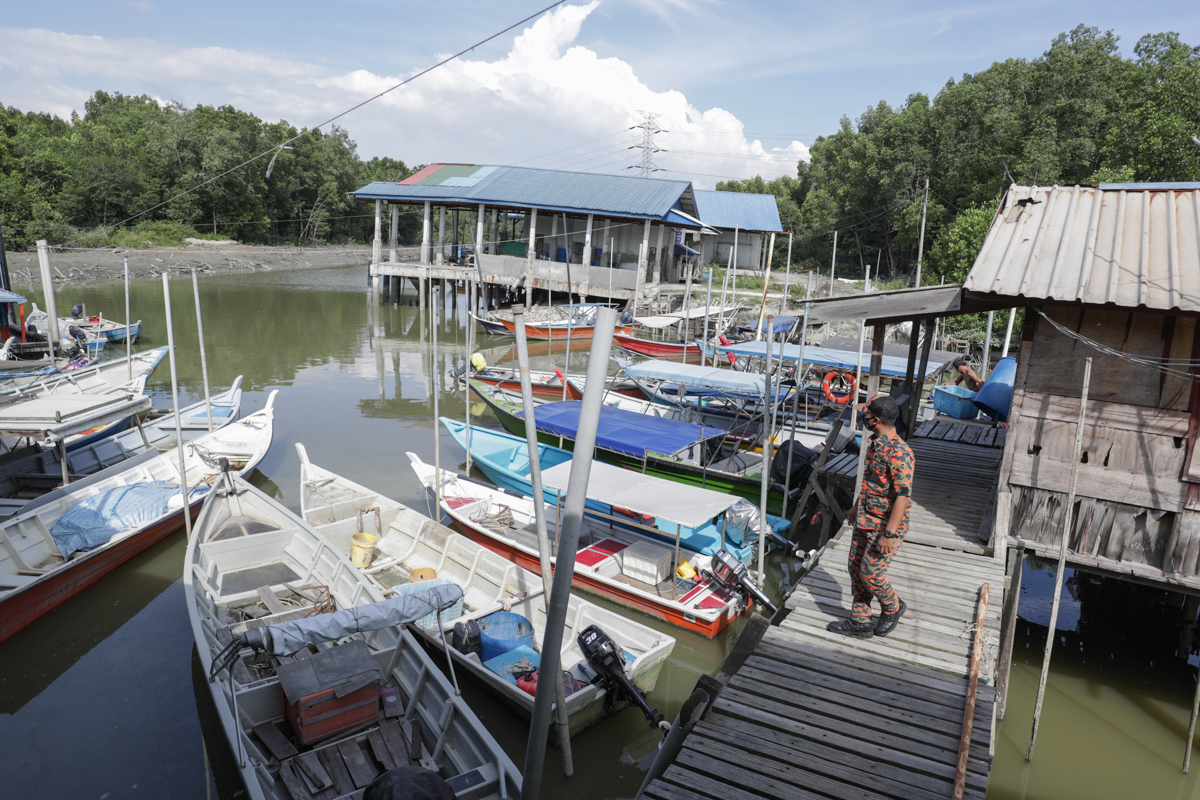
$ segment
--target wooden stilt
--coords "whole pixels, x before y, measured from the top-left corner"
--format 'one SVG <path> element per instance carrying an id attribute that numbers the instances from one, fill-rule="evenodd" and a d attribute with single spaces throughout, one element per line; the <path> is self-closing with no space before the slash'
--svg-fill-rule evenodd
<path id="1" fill-rule="evenodd" d="M 1039 725 L 1053 644 L 1056 637 L 1056 625 L 1061 599 L 1063 576 L 1073 522 L 1073 515 L 1085 417 L 1089 392 L 1092 358 L 1086 358 L 1085 364 L 1079 416 L 1075 438 L 1071 471 L 1060 550 L 1055 578 L 1055 586 L 1045 648 L 1033 718 L 1031 734 L 1025 761 L 1031 761 Z"/>
<path id="2" fill-rule="evenodd" d="M 1023 547 L 1010 550 L 1007 573 L 1008 577 L 1008 586 L 1002 613 L 1001 625 L 999 662 L 997 670 L 997 692 L 995 716 L 1002 719 L 1005 711 L 1016 625 L 1019 612 L 1019 601 L 1025 555 Z"/>
<path id="3" fill-rule="evenodd" d="M 1193 747 L 1194 737 L 1198 712 L 1200 712 L 1200 676 L 1198 676 L 1197 684 L 1194 696 L 1187 737 L 1185 744 L 1185 752 L 1182 770 L 1184 774 L 1188 773 L 1190 765 L 1190 758 Z"/>

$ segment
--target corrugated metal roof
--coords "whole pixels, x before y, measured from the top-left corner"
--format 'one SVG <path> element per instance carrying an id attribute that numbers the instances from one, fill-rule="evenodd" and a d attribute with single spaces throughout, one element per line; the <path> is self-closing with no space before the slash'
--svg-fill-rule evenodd
<path id="1" fill-rule="evenodd" d="M 1115 188 L 1079 186 L 1069 187 L 1010 187 L 963 288 L 968 292 L 1034 300 L 1045 299 L 1166 310 L 1200 311 L 1200 187 L 1161 188 L 1151 184 Z"/>
<path id="2" fill-rule="evenodd" d="M 381 199 L 395 201 L 479 204 L 546 209 L 586 214 L 662 219 L 674 208 L 681 207 L 686 213 L 694 214 L 695 206 L 690 183 L 685 181 L 505 166 L 451 165 L 431 165 L 400 183 L 374 182 L 354 192 L 357 200 Z"/>
<path id="3" fill-rule="evenodd" d="M 705 190 L 694 190 L 699 219 L 706 225 L 731 231 L 737 228 L 744 231 L 783 232 L 776 199 L 773 195 Z"/>

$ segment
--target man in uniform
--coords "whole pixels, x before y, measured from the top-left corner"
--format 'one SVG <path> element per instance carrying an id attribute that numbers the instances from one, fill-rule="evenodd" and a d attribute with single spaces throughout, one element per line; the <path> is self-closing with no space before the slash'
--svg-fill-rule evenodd
<path id="1" fill-rule="evenodd" d="M 887 569 L 907 530 L 914 464 L 913 452 L 894 430 L 900 409 L 891 397 L 881 396 L 872 400 L 863 411 L 865 427 L 871 431 L 863 478 L 858 497 L 847 518 L 854 527 L 849 562 L 853 600 L 851 618 L 829 623 L 827 630 L 859 638 L 870 638 L 875 635 L 885 636 L 892 632 L 906 609 L 904 601 L 898 598 L 887 578 Z M 877 622 L 872 623 L 871 598 L 878 598 L 882 612 Z"/>

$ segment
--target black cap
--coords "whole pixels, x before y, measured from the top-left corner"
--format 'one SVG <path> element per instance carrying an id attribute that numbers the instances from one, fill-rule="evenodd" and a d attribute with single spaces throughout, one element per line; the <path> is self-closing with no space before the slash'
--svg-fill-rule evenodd
<path id="1" fill-rule="evenodd" d="M 892 425 L 898 420 L 900 412 L 898 405 L 891 396 L 882 395 L 874 398 L 869 403 L 858 406 L 859 411 L 868 411 L 887 425 Z"/>

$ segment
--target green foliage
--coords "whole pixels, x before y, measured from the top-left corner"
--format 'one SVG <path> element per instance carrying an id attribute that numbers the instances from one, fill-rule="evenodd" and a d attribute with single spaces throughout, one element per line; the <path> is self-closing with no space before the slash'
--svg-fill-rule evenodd
<path id="1" fill-rule="evenodd" d="M 98 91 L 85 104 L 83 116 L 73 114 L 70 120 L 0 107 L 0 222 L 10 249 L 31 249 L 36 240 L 102 246 L 179 245 L 186 236 L 235 239 L 243 242 L 307 244 L 368 240 L 373 234 L 373 209 L 347 200 L 347 194 L 372 180 L 400 180 L 412 173 L 401 161 L 385 157 L 362 161 L 346 131 L 335 126 L 327 132 L 299 130 L 286 122 L 268 123 L 231 106 L 187 108 L 177 103 L 160 104 L 151 98 Z M 402 212 L 400 234 L 406 244 L 420 236 L 419 211 Z M 247 161 L 296 136 L 295 140 L 240 168 Z"/>
<path id="2" fill-rule="evenodd" d="M 990 207 L 979 207 L 965 210 L 955 218 L 943 231 L 931 249 L 922 278 L 922 285 L 935 285 L 941 283 L 960 283 L 965 280 L 981 249 L 996 210 Z"/>

